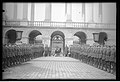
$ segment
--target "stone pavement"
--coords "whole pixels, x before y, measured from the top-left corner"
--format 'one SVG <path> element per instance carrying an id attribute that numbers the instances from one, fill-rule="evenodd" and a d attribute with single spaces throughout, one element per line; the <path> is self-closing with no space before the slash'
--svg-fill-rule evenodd
<path id="1" fill-rule="evenodd" d="M 116 79 L 116 76 L 112 74 L 106 72 L 97 68 L 91 66 L 81 62 L 79 60 L 68 57 L 40 57 L 24 63 L 21 65 L 16 66 L 9 68 L 4 72 L 3 73 L 3 79 Z"/>

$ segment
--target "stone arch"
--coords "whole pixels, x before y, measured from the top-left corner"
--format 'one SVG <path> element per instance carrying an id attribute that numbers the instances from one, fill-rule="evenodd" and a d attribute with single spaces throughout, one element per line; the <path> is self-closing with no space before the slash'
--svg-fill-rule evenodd
<path id="1" fill-rule="evenodd" d="M 29 35 L 29 42 L 30 44 L 34 44 L 35 42 L 35 37 L 39 35 L 42 35 L 42 33 L 37 30 L 34 30 L 30 32 Z"/>
<path id="2" fill-rule="evenodd" d="M 79 37 L 80 41 L 81 39 L 81 44 L 86 44 L 87 37 L 85 33 L 81 31 L 77 32 L 73 35 Z"/>
<path id="3" fill-rule="evenodd" d="M 17 30 L 12 29 L 8 30 L 5 34 L 5 37 L 6 43 L 14 44 L 16 41 L 16 36 L 17 38 L 16 31 Z"/>
<path id="4" fill-rule="evenodd" d="M 55 31 L 51 34 L 50 45 L 52 51 L 53 44 L 53 40 L 54 36 L 58 36 L 62 37 L 62 39 L 63 43 L 62 41 L 63 46 L 62 50 L 64 54 L 65 46 L 65 36 L 63 32 L 59 31 Z"/>
<path id="5" fill-rule="evenodd" d="M 100 32 L 99 35 L 99 39 L 98 43 L 101 45 L 104 45 L 105 43 L 106 40 L 107 42 L 108 37 L 106 32 Z"/>

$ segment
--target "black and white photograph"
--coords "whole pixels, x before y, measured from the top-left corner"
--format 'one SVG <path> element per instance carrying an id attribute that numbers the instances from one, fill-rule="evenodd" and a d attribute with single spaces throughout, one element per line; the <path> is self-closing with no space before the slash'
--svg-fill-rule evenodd
<path id="1" fill-rule="evenodd" d="M 18 2 L 3 2 L 2 5 L 2 80 L 116 80 L 116 3 L 114 2 L 57 2 Z"/>

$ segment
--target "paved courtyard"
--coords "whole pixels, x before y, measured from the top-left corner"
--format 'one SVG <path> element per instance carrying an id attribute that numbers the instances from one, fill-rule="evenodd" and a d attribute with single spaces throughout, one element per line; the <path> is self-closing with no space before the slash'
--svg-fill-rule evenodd
<path id="1" fill-rule="evenodd" d="M 87 64 L 80 62 L 79 60 L 68 57 L 40 57 L 24 63 L 21 65 L 16 66 L 9 68 L 4 72 L 3 73 L 3 79 L 116 79 L 116 76 L 112 74 L 106 72 L 97 68 L 91 66 Z"/>

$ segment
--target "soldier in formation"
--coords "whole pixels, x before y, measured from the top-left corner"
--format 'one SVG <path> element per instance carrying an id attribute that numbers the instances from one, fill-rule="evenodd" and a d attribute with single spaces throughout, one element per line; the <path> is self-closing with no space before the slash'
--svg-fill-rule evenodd
<path id="1" fill-rule="evenodd" d="M 70 48 L 70 51 L 71 57 L 78 59 L 83 62 L 93 66 L 100 69 L 108 72 L 111 73 L 115 74 L 116 72 L 116 46 L 105 46 L 99 45 L 95 46 L 83 45 L 74 45 L 76 44 L 72 45 Z"/>
<path id="2" fill-rule="evenodd" d="M 20 64 L 24 62 L 30 61 L 30 60 L 34 58 L 41 57 L 43 53 L 44 49 L 43 45 L 42 44 L 40 45 L 23 44 L 19 45 L 13 44 L 15 45 L 8 44 L 10 45 L 3 45 L 3 48 L 2 53 L 3 51 L 2 58 L 2 69 L 3 69 L 13 66 Z"/>

